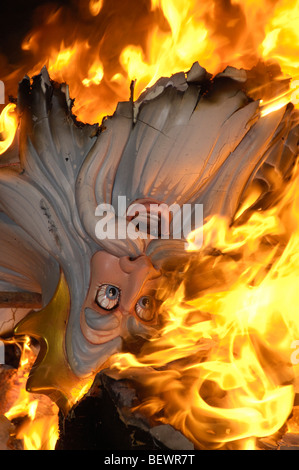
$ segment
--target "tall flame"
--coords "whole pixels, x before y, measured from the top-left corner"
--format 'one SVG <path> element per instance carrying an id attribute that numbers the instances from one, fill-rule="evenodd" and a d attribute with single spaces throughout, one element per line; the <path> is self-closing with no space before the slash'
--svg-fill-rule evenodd
<path id="1" fill-rule="evenodd" d="M 219 1 L 201 2 L 197 0 L 153 0 L 146 6 L 135 4 L 135 17 L 130 16 L 128 5 L 123 1 L 86 0 L 77 5 L 77 16 L 65 7 L 41 10 L 39 24 L 23 40 L 24 63 L 3 78 L 9 93 L 15 95 L 17 83 L 25 73 L 31 76 L 38 73 L 45 64 L 54 80 L 68 82 L 72 96 L 76 98 L 74 110 L 80 120 L 91 123 L 101 121 L 102 117 L 113 112 L 118 101 L 128 98 L 131 80 L 137 80 L 135 91 L 137 97 L 144 88 L 152 84 L 159 78 L 181 71 L 188 71 L 195 60 L 212 73 L 218 73 L 228 65 L 249 69 L 260 60 L 278 61 L 283 75 L 294 79 L 292 99 L 298 102 L 297 88 L 298 64 L 297 52 L 298 36 L 298 0 L 277 0 L 273 9 L 273 2 L 252 0 L 229 2 Z"/>
<path id="2" fill-rule="evenodd" d="M 245 224 L 229 226 L 225 219 L 213 216 L 204 227 L 204 245 L 199 253 L 191 242 L 190 248 L 195 256 L 186 272 L 185 279 L 175 297 L 167 300 L 162 308 L 166 323 L 161 333 L 147 344 L 140 355 L 121 354 L 114 358 L 112 366 L 125 376 L 130 370 L 130 377 L 146 391 L 144 400 L 138 409 L 146 414 L 179 429 L 199 448 L 218 448 L 228 444 L 232 448 L 251 448 L 256 438 L 272 435 L 282 427 L 289 417 L 293 407 L 295 392 L 295 380 L 298 376 L 298 360 L 294 360 L 294 346 L 298 345 L 299 331 L 298 307 L 299 255 L 299 200 L 298 179 L 299 173 L 297 168 L 278 206 L 263 212 L 255 212 Z M 221 278 L 221 285 L 214 285 L 217 278 Z"/>
<path id="3" fill-rule="evenodd" d="M 17 426 L 15 438 L 22 441 L 24 450 L 54 450 L 58 437 L 58 411 L 56 405 L 51 400 L 44 396 L 31 394 L 25 389 L 29 374 L 36 356 L 32 350 L 30 338 L 26 337 L 24 341 L 20 363 L 16 378 L 14 381 L 14 387 L 19 390 L 19 395 L 13 406 L 5 413 L 5 417 L 14 422 L 16 419 L 20 422 Z"/>
<path id="4" fill-rule="evenodd" d="M 8 104 L 4 109 L 0 115 L 0 154 L 4 153 L 11 145 L 14 139 L 15 134 L 17 127 L 17 120 L 15 112 L 15 104 Z"/>

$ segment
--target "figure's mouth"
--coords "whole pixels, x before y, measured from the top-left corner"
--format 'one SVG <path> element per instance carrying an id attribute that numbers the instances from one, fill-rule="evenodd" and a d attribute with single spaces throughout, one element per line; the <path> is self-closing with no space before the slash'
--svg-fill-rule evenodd
<path id="1" fill-rule="evenodd" d="M 155 238 L 161 238 L 161 236 L 164 231 L 168 233 L 168 232 L 172 217 L 167 205 L 161 201 L 149 198 L 135 200 L 128 208 L 127 211 L 127 221 L 130 222 L 134 220 L 136 216 L 140 216 L 140 212 L 137 207 L 143 208 L 143 212 L 146 213 L 146 219 L 144 223 L 143 231 Z M 155 228 L 153 231 L 153 225 Z"/>
<path id="2" fill-rule="evenodd" d="M 85 317 L 87 325 L 91 328 L 95 330 L 103 331 L 107 332 L 112 330 L 116 328 L 120 325 L 120 322 L 118 318 L 114 315 L 110 313 L 111 314 L 104 315 L 100 314 L 94 310 L 90 309 L 91 308 L 86 308 L 85 311 Z"/>
<path id="3" fill-rule="evenodd" d="M 121 323 L 119 317 L 114 313 L 110 313 L 104 315 L 90 308 L 84 308 L 84 314 L 82 317 L 81 326 L 83 334 L 88 341 L 95 344 L 102 344 L 107 342 L 119 336 Z"/>

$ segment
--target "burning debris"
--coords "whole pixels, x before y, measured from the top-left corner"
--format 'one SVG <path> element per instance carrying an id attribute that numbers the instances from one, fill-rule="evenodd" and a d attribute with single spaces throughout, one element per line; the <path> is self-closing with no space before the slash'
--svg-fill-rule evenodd
<path id="1" fill-rule="evenodd" d="M 120 379 L 116 374 L 109 371 L 102 371 L 97 376 L 91 389 L 73 409 L 65 419 L 61 416 L 60 425 L 60 436 L 55 448 L 59 450 L 125 450 L 169 451 L 194 451 L 194 445 L 181 433 L 168 424 L 162 424 L 152 416 L 146 416 L 139 410 L 140 402 L 134 381 L 127 379 Z M 289 422 L 271 436 L 257 439 L 254 447 L 259 450 L 299 450 L 298 419 L 298 407 L 294 406 Z M 246 442 L 228 442 L 223 450 L 246 449 Z"/>
<path id="2" fill-rule="evenodd" d="M 54 403 L 47 397 L 42 395 L 31 394 L 26 391 L 26 383 L 30 372 L 39 350 L 38 344 L 28 338 L 24 338 L 18 342 L 15 340 L 5 341 L 6 347 L 5 364 L 0 366 L 0 436 L 0 444 L 2 450 L 49 450 L 54 449 L 58 436 L 58 409 Z"/>
<path id="3" fill-rule="evenodd" d="M 98 422 L 113 418 L 128 434 L 122 434 L 119 445 L 133 449 L 132 432 L 142 448 L 167 448 L 178 432 L 179 442 L 196 449 L 246 446 L 254 439 L 272 435 L 285 425 L 294 404 L 296 374 L 288 356 L 290 342 L 296 338 L 297 328 L 294 317 L 282 317 L 283 310 L 274 311 L 271 303 L 261 322 L 255 322 L 264 303 L 256 304 L 264 285 L 275 283 L 277 267 L 291 246 L 293 232 L 284 217 L 297 201 L 294 184 L 299 130 L 297 113 L 292 104 L 281 104 L 273 110 L 271 100 L 278 95 L 287 95 L 289 84 L 287 80 L 272 81 L 275 70 L 262 65 L 249 71 L 229 67 L 214 77 L 196 62 L 189 71 L 160 79 L 137 99 L 119 103 L 114 114 L 103 120 L 102 125 L 83 125 L 74 118 L 67 86 L 51 81 L 46 68 L 31 80 L 26 76 L 20 84 L 17 104 L 19 117 L 18 137 L 9 149 L 0 173 L 1 267 L 1 285 L 16 296 L 41 297 L 42 308 L 22 309 L 20 320 L 11 309 L 6 309 L 1 328 L 6 337 L 32 337 L 39 343 L 37 358 L 27 379 L 27 389 L 33 394 L 47 395 L 59 406 L 63 432 L 78 425 L 78 431 L 87 424 L 77 423 L 76 416 L 91 406 L 99 410 Z M 195 246 L 193 234 L 172 239 L 139 237 L 98 240 L 95 232 L 98 203 L 114 203 L 120 195 L 126 196 L 128 208 L 137 201 L 184 205 L 203 203 L 205 226 L 196 228 L 204 231 L 203 246 Z M 140 399 L 134 406 L 142 420 L 136 420 L 136 411 L 124 417 L 119 390 L 101 375 L 100 396 L 81 399 L 90 388 L 97 372 L 107 368 L 118 373 L 120 380 L 130 378 Z M 74 434 L 62 435 L 58 444 L 62 449 L 79 446 Z M 115 212 L 118 225 L 124 216 Z M 249 226 L 254 228 L 251 238 L 247 233 Z M 266 78 L 271 75 L 269 91 Z"/>
<path id="4" fill-rule="evenodd" d="M 179 432 L 169 425 L 164 425 L 154 420 L 149 420 L 140 413 L 134 412 L 134 408 L 140 403 L 134 387 L 129 380 L 118 380 L 108 371 L 102 371 L 96 377 L 91 389 L 86 395 L 71 411 L 65 419 L 61 416 L 60 435 L 56 448 L 60 450 L 189 450 L 194 450 L 194 446 Z"/>

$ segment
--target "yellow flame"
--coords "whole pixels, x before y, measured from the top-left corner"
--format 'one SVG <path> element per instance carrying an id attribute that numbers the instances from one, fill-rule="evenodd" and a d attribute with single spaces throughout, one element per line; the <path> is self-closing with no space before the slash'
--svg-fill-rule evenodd
<path id="1" fill-rule="evenodd" d="M 121 354 L 114 357 L 113 366 L 122 374 L 128 374 L 144 388 L 147 397 L 137 409 L 151 416 L 158 416 L 158 420 L 169 423 L 181 431 L 199 448 L 216 448 L 236 442 L 243 448 L 255 448 L 255 438 L 269 436 L 277 432 L 287 420 L 293 408 L 298 365 L 292 362 L 292 342 L 299 339 L 298 301 L 299 265 L 299 197 L 298 181 L 299 173 L 297 169 L 290 183 L 286 186 L 282 199 L 277 206 L 266 211 L 253 213 L 247 223 L 230 227 L 224 218 L 212 217 L 204 227 L 204 245 L 191 264 L 194 279 L 187 277 L 175 296 L 167 299 L 162 308 L 165 324 L 160 335 L 154 338 L 144 348 L 140 355 Z M 190 288 L 189 283 L 196 283 L 193 287 L 195 293 L 189 300 L 186 294 Z M 208 254 L 212 248 L 218 252 L 218 256 Z M 219 277 L 221 281 L 217 287 L 214 282 Z"/>
<path id="2" fill-rule="evenodd" d="M 54 450 L 58 437 L 58 421 L 57 416 L 53 417 L 51 416 L 46 418 L 37 419 L 26 425 L 22 427 L 20 431 L 17 435 L 17 439 L 23 439 L 24 443 L 24 450 Z"/>
<path id="3" fill-rule="evenodd" d="M 102 8 L 103 4 L 103 0 L 90 0 L 89 4 L 89 8 L 90 12 L 93 16 L 97 16 L 100 12 Z"/>
<path id="4" fill-rule="evenodd" d="M 148 20 L 150 24 L 146 35 L 139 44 L 130 44 L 125 37 L 123 47 L 119 46 L 119 31 L 106 32 L 110 40 L 109 46 L 102 47 L 106 36 L 98 36 L 98 18 L 103 6 L 102 0 L 89 0 L 87 12 L 91 15 L 90 36 L 84 27 L 80 30 L 71 44 L 66 45 L 66 39 L 61 40 L 59 47 L 52 45 L 50 39 L 46 41 L 42 29 L 37 28 L 24 39 L 22 48 L 33 53 L 37 59 L 35 68 L 25 71 L 30 77 L 39 72 L 44 65 L 48 67 L 51 76 L 54 80 L 69 83 L 71 96 L 76 98 L 73 110 L 80 120 L 90 122 L 100 122 L 105 115 L 113 113 L 117 102 L 129 98 L 130 82 L 136 78 L 135 97 L 162 76 L 169 76 L 177 72 L 187 72 L 196 60 L 212 74 L 220 72 L 228 65 L 240 68 L 250 69 L 261 59 L 278 62 L 282 70 L 282 76 L 292 78 L 295 82 L 299 66 L 297 54 L 298 34 L 298 0 L 279 0 L 273 9 L 272 4 L 255 0 L 235 1 L 225 9 L 222 2 L 201 2 L 197 0 L 152 0 Z M 49 38 L 55 36 L 55 25 L 61 35 L 61 30 L 72 32 L 73 24 L 64 24 L 63 9 L 57 9 L 51 13 L 46 21 L 46 28 L 49 28 Z M 298 86 L 296 83 L 289 98 L 292 103 L 298 104 Z M 269 113 L 286 103 L 287 97 L 282 102 L 264 112 Z M 123 17 L 124 31 L 127 18 Z M 111 49 L 116 51 L 115 56 L 111 54 Z"/>
<path id="5" fill-rule="evenodd" d="M 14 139 L 16 133 L 17 127 L 17 120 L 15 112 L 16 106 L 13 104 L 8 104 L 3 110 L 0 116 L 0 155 L 6 151 L 11 145 Z"/>
<path id="6" fill-rule="evenodd" d="M 16 438 L 22 440 L 24 444 L 24 450 L 54 450 L 58 437 L 58 407 L 49 399 L 41 395 L 33 395 L 27 392 L 25 387 L 29 374 L 31 368 L 36 357 L 32 351 L 30 338 L 26 337 L 24 340 L 20 364 L 15 382 L 16 387 L 19 386 L 19 395 L 15 403 L 4 415 L 10 420 L 17 418 L 22 418 L 22 422 L 19 426 L 17 430 Z"/>
<path id="7" fill-rule="evenodd" d="M 28 412 L 28 416 L 29 416 L 31 420 L 34 420 L 35 418 L 38 405 L 38 401 L 36 400 L 34 400 L 34 401 L 30 403 Z"/>
<path id="8" fill-rule="evenodd" d="M 144 52 L 140 46 L 128 46 L 121 52 L 120 61 L 130 80 L 136 79 L 136 97 L 146 88 L 153 85 L 158 78 L 190 69 L 193 62 L 197 61 L 200 57 L 204 56 L 212 58 L 213 46 L 205 40 L 208 33 L 203 21 L 199 15 L 204 9 L 193 1 L 184 2 L 186 1 L 161 0 L 160 2 L 152 2 L 152 9 L 160 7 L 170 27 L 171 33 L 162 33 L 159 28 L 155 28 L 148 38 L 148 52 L 146 57 Z"/>
<path id="9" fill-rule="evenodd" d="M 99 85 L 101 82 L 104 76 L 104 72 L 103 67 L 101 63 L 97 63 L 95 62 L 90 69 L 88 73 L 88 78 L 83 79 L 82 82 L 84 86 L 88 87 L 92 84 Z"/>
<path id="10" fill-rule="evenodd" d="M 290 84 L 290 88 L 285 92 L 283 94 L 279 95 L 268 101 L 260 100 L 261 110 L 261 118 L 284 107 L 291 103 L 296 107 L 298 107 L 299 101 L 299 80 L 293 80 Z"/>

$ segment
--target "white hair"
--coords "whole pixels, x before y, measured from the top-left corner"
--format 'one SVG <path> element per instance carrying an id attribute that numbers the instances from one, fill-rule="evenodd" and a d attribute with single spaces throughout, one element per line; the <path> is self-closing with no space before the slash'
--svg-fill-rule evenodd
<path id="1" fill-rule="evenodd" d="M 0 216 L 1 238 L 0 284 L 3 289 L 42 292 L 44 306 L 49 302 L 59 278 L 59 267 L 64 271 L 71 295 L 71 305 L 66 342 L 69 363 L 76 375 L 83 375 L 94 368 L 101 350 L 100 346 L 86 344 L 82 340 L 79 318 L 81 307 L 89 286 L 91 257 L 99 248 L 117 256 L 137 257 L 145 251 L 143 240 L 98 240 L 95 233 L 96 221 L 95 211 L 98 204 L 109 203 L 116 207 L 117 196 L 126 196 L 128 205 L 139 199 L 150 198 L 170 204 L 202 203 L 204 207 L 204 217 L 218 213 L 232 219 L 238 207 L 244 191 L 253 180 L 264 179 L 263 164 L 273 164 L 286 175 L 294 160 L 293 142 L 298 133 L 292 106 L 288 106 L 261 119 L 258 100 L 251 99 L 245 92 L 244 74 L 225 72 L 213 78 L 206 72 L 197 65 L 187 74 L 181 73 L 169 78 L 162 78 L 137 101 L 119 103 L 113 116 L 105 118 L 101 126 L 78 123 L 72 114 L 67 86 L 54 84 L 45 69 L 31 81 L 26 76 L 19 86 L 18 108 L 20 115 L 20 127 L 13 148 L 5 159 L 17 164 L 0 169 Z M 158 239 L 151 242 L 145 252 L 160 267 L 170 257 L 185 256 L 184 241 Z"/>

